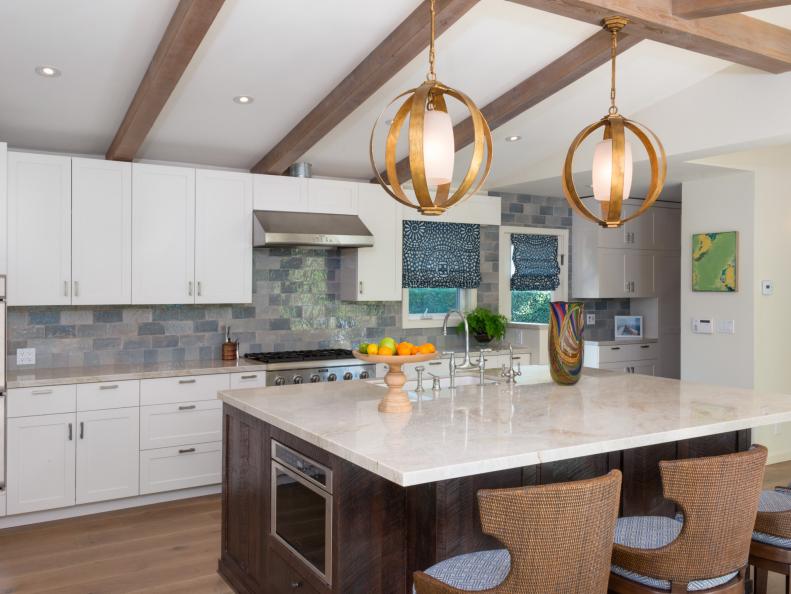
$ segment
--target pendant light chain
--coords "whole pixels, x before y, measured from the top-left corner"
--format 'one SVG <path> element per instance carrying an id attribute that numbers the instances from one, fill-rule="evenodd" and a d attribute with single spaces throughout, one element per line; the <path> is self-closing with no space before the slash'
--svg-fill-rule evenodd
<path id="1" fill-rule="evenodd" d="M 430 0 L 430 35 L 429 58 L 429 72 L 427 75 L 427 79 L 432 81 L 436 80 L 436 73 L 435 64 L 436 60 L 435 43 L 435 21 L 436 15 L 435 4 L 435 0 Z"/>
<path id="2" fill-rule="evenodd" d="M 610 95 L 611 105 L 609 109 L 609 115 L 615 115 L 618 113 L 618 108 L 616 104 L 616 66 L 617 44 L 617 30 L 612 28 L 611 33 L 611 88 Z"/>

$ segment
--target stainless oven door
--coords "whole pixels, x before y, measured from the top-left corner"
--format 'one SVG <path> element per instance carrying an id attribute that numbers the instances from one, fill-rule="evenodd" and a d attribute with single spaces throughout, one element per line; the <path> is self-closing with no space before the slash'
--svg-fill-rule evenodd
<path id="1" fill-rule="evenodd" d="M 296 555 L 314 573 L 327 584 L 332 585 L 332 495 L 305 478 L 297 471 L 272 459 L 271 496 L 271 532 L 274 538 Z"/>

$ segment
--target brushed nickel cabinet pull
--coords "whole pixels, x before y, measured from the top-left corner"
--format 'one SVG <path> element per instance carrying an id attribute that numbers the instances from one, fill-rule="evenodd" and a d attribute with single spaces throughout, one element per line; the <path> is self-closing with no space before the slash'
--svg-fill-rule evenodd
<path id="1" fill-rule="evenodd" d="M 194 379 L 191 379 L 179 380 L 179 384 L 192 384 L 196 383 L 196 379 L 192 378 Z"/>
<path id="2" fill-rule="evenodd" d="M 443 363 L 440 361 L 435 361 L 433 362 L 429 362 L 429 366 L 435 366 L 440 365 Z"/>
<path id="3" fill-rule="evenodd" d="M 81 440 L 84 439 L 84 422 L 80 422 L 80 432 L 79 437 Z"/>
<path id="4" fill-rule="evenodd" d="M 79 295 L 79 281 L 73 281 L 73 295 L 74 297 L 78 297 Z"/>
<path id="5" fill-rule="evenodd" d="M 201 281 L 198 281 L 197 284 L 197 294 L 198 296 L 202 296 L 202 285 Z"/>
<path id="6" fill-rule="evenodd" d="M 196 408 L 196 405 L 185 405 L 183 406 L 179 406 L 178 409 L 181 410 L 192 410 Z"/>
<path id="7" fill-rule="evenodd" d="M 34 390 L 30 393 L 33 395 L 48 395 L 53 393 L 53 389 L 44 389 L 42 390 Z"/>
<path id="8" fill-rule="evenodd" d="M 364 290 L 363 281 L 360 281 L 359 284 L 359 292 L 361 296 L 364 292 Z"/>
<path id="9" fill-rule="evenodd" d="M 194 453 L 196 450 L 194 447 L 193 448 L 179 449 L 178 452 L 180 454 L 190 453 Z"/>
<path id="10" fill-rule="evenodd" d="M 67 297 L 69 296 L 69 285 L 68 281 L 64 281 L 64 296 Z"/>
<path id="11" fill-rule="evenodd" d="M 118 389 L 120 385 L 114 384 L 110 385 L 100 385 L 99 388 L 101 390 L 109 390 Z"/>
<path id="12" fill-rule="evenodd" d="M 242 375 L 241 378 L 242 380 L 246 380 L 255 379 L 258 377 L 257 374 L 254 374 L 250 375 Z"/>
<path id="13" fill-rule="evenodd" d="M 647 345 L 641 345 L 641 348 L 644 349 L 650 348 L 651 345 L 645 344 Z"/>
<path id="14" fill-rule="evenodd" d="M 190 281 L 188 283 L 188 296 L 193 296 L 193 283 L 194 282 Z"/>
<path id="15" fill-rule="evenodd" d="M 621 347 L 615 346 L 610 348 L 612 349 L 610 350 L 620 350 Z"/>
<path id="16" fill-rule="evenodd" d="M 72 423 L 68 423 L 68 440 L 71 441 L 73 440 L 73 428 Z"/>

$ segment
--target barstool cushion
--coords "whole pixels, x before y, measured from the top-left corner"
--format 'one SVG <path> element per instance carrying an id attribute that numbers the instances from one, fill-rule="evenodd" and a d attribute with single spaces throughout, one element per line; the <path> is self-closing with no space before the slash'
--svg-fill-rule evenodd
<path id="1" fill-rule="evenodd" d="M 787 488 L 783 488 L 772 491 L 762 491 L 758 510 L 762 512 L 779 512 L 791 510 L 791 492 Z M 754 531 L 752 537 L 755 541 L 786 549 L 791 549 L 791 539 Z"/>
<path id="2" fill-rule="evenodd" d="M 652 516 L 619 517 L 616 527 L 615 543 L 635 548 L 650 549 L 659 548 L 668 544 L 677 538 L 684 523 L 675 518 Z M 613 564 L 611 571 L 615 574 L 630 580 L 654 588 L 670 591 L 671 585 L 669 581 L 642 575 Z M 734 572 L 723 576 L 693 581 L 688 584 L 687 591 L 701 591 L 724 584 L 737 576 L 739 572 Z"/>
<path id="3" fill-rule="evenodd" d="M 499 549 L 459 555 L 440 562 L 429 568 L 425 573 L 457 589 L 473 591 L 490 589 L 495 587 L 505 580 L 510 570 L 510 555 L 506 549 Z"/>

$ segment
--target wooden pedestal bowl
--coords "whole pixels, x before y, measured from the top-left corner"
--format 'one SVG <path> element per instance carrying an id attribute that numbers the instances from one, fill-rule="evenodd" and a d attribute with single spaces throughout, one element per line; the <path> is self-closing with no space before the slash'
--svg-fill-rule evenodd
<path id="1" fill-rule="evenodd" d="M 389 365 L 384 380 L 388 388 L 387 393 L 378 405 L 378 410 L 383 413 L 405 413 L 412 411 L 412 405 L 403 387 L 407 380 L 406 375 L 401 371 L 402 364 L 427 362 L 436 358 L 438 353 L 412 355 L 413 356 L 381 355 L 367 355 L 355 350 L 353 354 L 355 358 L 369 363 Z"/>

